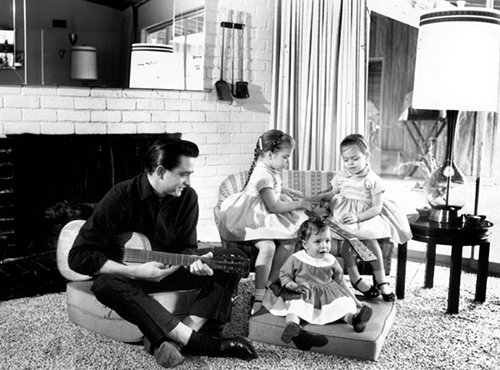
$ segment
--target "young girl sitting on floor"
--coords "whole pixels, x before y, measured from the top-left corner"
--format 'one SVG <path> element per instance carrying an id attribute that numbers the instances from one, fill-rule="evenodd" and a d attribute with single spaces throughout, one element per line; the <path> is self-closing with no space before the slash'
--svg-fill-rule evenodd
<path id="1" fill-rule="evenodd" d="M 281 338 L 283 342 L 288 343 L 292 340 L 299 349 L 308 350 L 312 347 L 320 347 L 326 345 L 328 341 L 325 336 L 312 334 L 304 330 L 300 324 L 301 320 L 313 324 L 322 325 L 341 320 L 352 325 L 355 332 L 364 332 L 367 322 L 372 316 L 372 308 L 362 304 L 355 296 L 344 281 L 342 268 L 337 260 L 330 252 L 332 234 L 322 218 L 312 218 L 307 220 L 300 226 L 299 233 L 300 243 L 303 249 L 290 256 L 280 270 L 280 277 L 281 289 L 276 289 L 276 284 L 272 285 L 265 296 L 264 305 L 272 314 L 279 316 L 285 316 L 286 326 Z"/>
<path id="2" fill-rule="evenodd" d="M 361 134 L 352 134 L 344 138 L 340 145 L 340 150 L 345 168 L 337 173 L 332 180 L 332 190 L 318 195 L 308 200 L 315 201 L 327 201 L 331 210 L 330 219 L 340 223 L 342 227 L 354 234 L 358 239 L 362 240 L 378 259 L 370 262 L 375 280 L 376 286 L 371 285 L 361 279 L 356 263 L 357 255 L 345 240 L 342 245 L 342 254 L 352 285 L 368 298 L 377 297 L 381 292 L 384 301 L 394 301 L 396 297 L 386 279 L 383 263 L 382 251 L 377 239 L 388 238 L 399 244 L 403 243 L 411 239 L 411 231 L 406 217 L 393 202 L 383 198 L 384 189 L 381 178 L 372 171 L 368 163 L 369 153 L 368 144 Z M 341 240 L 340 236 L 333 234 L 334 238 Z"/>
<path id="3" fill-rule="evenodd" d="M 273 129 L 266 132 L 259 137 L 254 152 L 254 158 L 250 168 L 247 180 L 242 191 L 231 195 L 221 205 L 221 212 L 219 230 L 222 239 L 229 241 L 251 241 L 258 250 L 255 266 L 255 291 L 252 304 L 251 315 L 261 308 L 263 298 L 274 260 L 278 269 L 283 261 L 293 252 L 296 240 L 298 227 L 307 217 L 303 211 L 312 209 L 312 204 L 304 200 L 295 201 L 281 194 L 282 188 L 281 171 L 288 166 L 288 161 L 295 145 L 293 138 L 281 131 Z M 275 241 L 279 244 L 277 251 Z"/>

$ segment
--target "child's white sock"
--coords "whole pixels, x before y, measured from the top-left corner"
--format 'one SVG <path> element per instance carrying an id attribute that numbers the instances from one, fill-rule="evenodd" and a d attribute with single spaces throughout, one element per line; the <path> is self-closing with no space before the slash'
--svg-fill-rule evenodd
<path id="1" fill-rule="evenodd" d="M 380 270 L 378 271 L 373 271 L 373 274 L 375 278 L 376 284 L 377 282 L 378 287 L 383 294 L 388 294 L 392 293 L 392 290 L 389 284 L 383 284 L 387 282 L 384 270 Z"/>
<path id="2" fill-rule="evenodd" d="M 265 289 L 255 289 L 254 294 L 254 300 L 253 304 L 251 308 L 250 314 L 252 315 L 259 311 L 262 306 L 262 301 L 264 297 L 265 291 Z"/>
<path id="3" fill-rule="evenodd" d="M 354 287 L 362 292 L 365 292 L 369 290 L 371 286 L 361 278 L 357 266 L 352 266 L 354 267 L 348 267 L 347 270 L 351 283 Z"/>
<path id="4" fill-rule="evenodd" d="M 259 301 L 261 302 L 263 300 L 265 292 L 265 289 L 255 289 L 254 293 L 254 297 L 255 301 Z"/>
<path id="5" fill-rule="evenodd" d="M 354 314 L 353 313 L 349 313 L 347 314 L 343 317 L 343 321 L 347 323 L 352 324 L 352 319 Z"/>

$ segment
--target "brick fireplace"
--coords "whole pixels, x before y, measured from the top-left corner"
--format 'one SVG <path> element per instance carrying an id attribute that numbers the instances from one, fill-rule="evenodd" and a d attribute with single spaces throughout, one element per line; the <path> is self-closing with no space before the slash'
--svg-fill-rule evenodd
<path id="1" fill-rule="evenodd" d="M 248 168 L 257 137 L 269 127 L 269 113 L 262 113 L 262 103 L 253 105 L 251 101 L 233 105 L 217 101 L 215 93 L 120 89 L 9 86 L 0 88 L 2 102 L 0 109 L 0 157 L 7 166 L 0 166 L 0 201 L 4 200 L 7 207 L 0 211 L 0 253 L 0 278 L 3 282 L 0 300 L 63 289 L 63 282 L 55 269 L 55 260 L 53 254 L 57 231 L 61 224 L 61 216 L 68 218 L 83 213 L 107 191 L 113 182 L 134 176 L 142 168 L 138 161 L 145 146 L 166 133 L 180 132 L 183 138 L 198 143 L 201 155 L 197 160 L 192 182 L 199 195 L 200 213 L 198 236 L 201 241 L 212 241 L 217 232 L 213 218 L 213 208 L 217 201 L 218 185 L 227 175 Z M 12 209 L 8 212 L 9 202 L 15 199 Z M 119 161 L 124 161 L 126 166 L 120 166 Z"/>
<path id="2" fill-rule="evenodd" d="M 217 201 L 218 185 L 227 175 L 248 168 L 257 136 L 268 128 L 269 114 L 249 111 L 242 105 L 216 101 L 215 93 L 120 89 L 24 87 L 0 87 L 0 93 L 3 97 L 0 115 L 3 136 L 0 140 L 0 156 L 7 165 L 0 168 L 1 178 L 0 201 L 5 200 L 5 217 L 0 216 L 0 272 L 5 291 L 10 278 L 17 289 L 25 280 L 26 289 L 21 289 L 21 296 L 62 289 L 60 278 L 54 271 L 53 255 L 46 253 L 54 250 L 57 231 L 63 220 L 89 211 L 88 207 L 97 202 L 113 183 L 133 176 L 142 169 L 139 159 L 148 144 L 166 133 L 180 132 L 183 138 L 198 143 L 201 156 L 197 159 L 192 184 L 199 194 L 200 206 L 199 239 L 205 241 L 218 241 L 209 238 L 217 234 L 213 217 L 213 208 Z M 21 267 L 23 279 L 16 276 L 17 271 L 8 271 L 5 261 L 23 260 L 28 266 Z M 0 300 L 16 297 L 17 292 L 0 292 Z M 32 282 L 43 282 L 45 286 L 31 287 Z"/>

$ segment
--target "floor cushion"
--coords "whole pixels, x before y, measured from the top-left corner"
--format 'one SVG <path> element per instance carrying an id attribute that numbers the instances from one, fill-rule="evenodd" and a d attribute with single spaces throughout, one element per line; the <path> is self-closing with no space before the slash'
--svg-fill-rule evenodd
<path id="1" fill-rule="evenodd" d="M 385 340 L 394 322 L 396 314 L 396 302 L 385 302 L 381 299 L 370 300 L 369 304 L 373 309 L 373 315 L 368 323 L 364 332 L 360 333 L 355 332 L 351 325 L 340 322 L 322 326 L 307 324 L 304 328 L 311 332 L 324 335 L 328 338 L 328 344 L 323 347 L 313 347 L 311 351 L 328 354 L 375 361 L 378 359 Z M 272 315 L 265 309 L 261 309 L 258 313 L 251 317 L 249 321 L 249 339 L 271 344 L 296 348 L 292 341 L 288 345 L 280 340 L 281 336 L 284 329 L 285 323 L 284 317 L 280 317 Z M 362 296 L 357 298 L 363 300 Z"/>
<path id="2" fill-rule="evenodd" d="M 91 290 L 92 281 L 76 281 L 67 283 L 66 298 L 67 310 L 70 321 L 85 328 L 118 341 L 131 343 L 143 340 L 143 335 L 137 326 L 121 318 L 116 312 L 99 302 L 95 297 Z M 178 316 L 183 317 L 187 314 L 187 310 L 194 301 L 198 294 L 198 290 L 182 290 L 178 291 L 154 293 L 151 295 L 158 301 L 168 310 Z"/>

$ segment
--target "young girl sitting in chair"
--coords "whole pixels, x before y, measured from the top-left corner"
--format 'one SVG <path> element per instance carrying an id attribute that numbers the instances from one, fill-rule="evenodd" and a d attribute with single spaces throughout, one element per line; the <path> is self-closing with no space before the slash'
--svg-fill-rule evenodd
<path id="1" fill-rule="evenodd" d="M 274 129 L 266 132 L 259 137 L 255 148 L 253 161 L 250 167 L 248 178 L 242 191 L 231 195 L 221 205 L 221 212 L 219 230 L 222 239 L 228 241 L 250 241 L 257 248 L 258 252 L 255 264 L 255 291 L 252 301 L 251 315 L 260 309 L 267 284 L 274 261 L 278 269 L 284 261 L 293 251 L 296 240 L 298 227 L 307 217 L 303 211 L 312 209 L 312 204 L 304 200 L 294 201 L 282 193 L 281 171 L 288 166 L 288 160 L 294 148 L 295 143 L 292 137 L 279 130 Z"/>
<path id="2" fill-rule="evenodd" d="M 392 301 L 396 299 L 395 295 L 386 279 L 383 263 L 382 251 L 377 239 L 388 238 L 399 244 L 404 243 L 411 238 L 411 231 L 406 217 L 393 202 L 383 197 L 384 189 L 381 178 L 372 171 L 368 163 L 369 153 L 368 145 L 364 137 L 359 134 L 352 134 L 344 138 L 340 145 L 340 150 L 345 168 L 337 173 L 332 180 L 332 190 L 309 199 L 313 201 L 325 201 L 329 202 L 331 220 L 341 224 L 341 226 L 364 242 L 377 258 L 375 261 L 370 262 L 376 285 L 371 285 L 363 280 L 360 276 L 356 262 L 357 256 L 348 242 L 344 241 L 342 245 L 342 255 L 352 285 L 368 298 L 374 298 L 382 294 L 384 301 Z M 335 239 L 341 240 L 342 238 L 334 234 Z"/>

